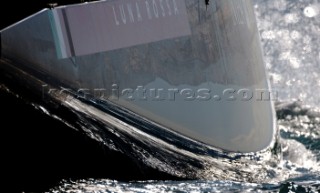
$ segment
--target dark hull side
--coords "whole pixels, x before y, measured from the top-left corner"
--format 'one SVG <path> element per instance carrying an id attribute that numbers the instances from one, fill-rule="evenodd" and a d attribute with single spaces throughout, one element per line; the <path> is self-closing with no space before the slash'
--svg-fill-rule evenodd
<path id="1" fill-rule="evenodd" d="M 256 23 L 251 1 L 245 0 L 221 0 L 213 1 L 208 8 L 197 0 L 149 1 L 120 1 L 114 0 L 45 9 L 1 31 L 1 61 L 11 61 L 14 65 L 26 67 L 36 76 L 51 85 L 57 85 L 53 88 L 42 85 L 41 89 L 48 93 L 54 90 L 62 95 L 67 92 L 90 96 L 97 100 L 107 102 L 128 110 L 154 123 L 202 143 L 225 150 L 235 152 L 256 152 L 267 148 L 272 144 L 275 134 L 274 110 L 270 99 L 261 98 L 264 93 L 270 91 L 265 71 Z M 254 94 L 250 99 L 245 95 L 250 93 Z"/>

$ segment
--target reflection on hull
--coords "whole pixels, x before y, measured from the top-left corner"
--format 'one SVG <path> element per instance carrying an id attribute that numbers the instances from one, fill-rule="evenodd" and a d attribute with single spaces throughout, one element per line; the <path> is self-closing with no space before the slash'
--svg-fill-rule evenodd
<path id="1" fill-rule="evenodd" d="M 52 81 L 59 82 L 56 86 L 63 87 L 58 93 L 69 91 L 92 96 L 97 100 L 107 101 L 125 108 L 158 124 L 197 141 L 232 152 L 255 152 L 267 148 L 271 143 L 275 135 L 274 114 L 271 101 L 260 97 L 269 87 L 266 77 L 251 0 L 217 0 L 212 2 L 208 8 L 197 0 L 152 1 L 143 4 L 139 1 L 119 1 L 115 0 L 59 7 L 50 10 L 46 9 L 24 20 L 1 31 L 2 60 L 11 60 L 34 71 L 43 73 L 52 79 L 47 79 L 48 85 L 52 85 Z M 43 86 L 44 92 L 53 92 L 52 88 Z"/>

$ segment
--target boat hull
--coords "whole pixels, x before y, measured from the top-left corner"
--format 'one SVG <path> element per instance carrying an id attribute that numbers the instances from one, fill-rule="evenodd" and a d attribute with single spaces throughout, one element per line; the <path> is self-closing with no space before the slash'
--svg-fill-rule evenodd
<path id="1" fill-rule="evenodd" d="M 215 0 L 208 7 L 197 0 L 151 1 L 118 1 L 114 0 L 45 9 L 1 31 L 1 59 L 14 61 L 34 71 L 46 74 L 60 84 L 61 93 L 70 91 L 97 100 L 108 101 L 125 108 L 158 124 L 197 141 L 228 151 L 245 153 L 260 151 L 270 146 L 275 136 L 275 122 L 271 94 L 265 70 L 259 36 L 251 1 Z M 51 92 L 53 88 L 43 85 L 43 92 Z"/>

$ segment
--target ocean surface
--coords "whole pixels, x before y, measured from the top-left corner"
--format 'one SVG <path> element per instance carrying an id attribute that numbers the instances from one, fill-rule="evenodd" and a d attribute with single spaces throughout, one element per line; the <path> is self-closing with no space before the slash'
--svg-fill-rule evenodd
<path id="1" fill-rule="evenodd" d="M 3 162 L 2 167 L 7 170 L 1 175 L 6 178 L 4 185 L 10 192 L 18 191 L 63 192 L 320 192 L 320 45 L 320 2 L 316 0 L 254 0 L 254 4 L 264 52 L 266 65 L 272 88 L 278 92 L 278 99 L 275 103 L 279 135 L 273 147 L 265 152 L 249 154 L 229 154 L 195 143 L 184 143 L 183 137 L 160 129 L 156 133 L 147 121 L 116 106 L 100 101 L 92 101 L 73 95 L 65 100 L 54 94 L 44 103 L 43 97 L 33 93 L 28 82 L 33 79 L 22 73 L 17 77 L 6 73 L 6 69 L 1 70 L 0 86 L 2 127 L 1 144 L 2 142 Z M 101 109 L 108 113 L 102 115 Z"/>

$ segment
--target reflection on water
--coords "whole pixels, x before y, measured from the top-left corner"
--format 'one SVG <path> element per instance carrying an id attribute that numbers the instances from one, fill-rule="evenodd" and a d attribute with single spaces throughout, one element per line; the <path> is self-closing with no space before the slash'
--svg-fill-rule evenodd
<path id="1" fill-rule="evenodd" d="M 260 0 L 255 0 L 255 4 L 256 14 L 258 18 L 258 25 L 260 30 L 265 56 L 265 60 L 269 73 L 273 89 L 277 90 L 279 94 L 279 98 L 286 101 L 301 100 L 306 104 L 312 105 L 318 107 L 320 100 L 318 93 L 320 92 L 320 81 L 319 77 L 320 71 L 320 23 L 319 16 L 320 4 L 318 0 L 291 1 L 287 0 L 270 0 L 266 1 Z"/>

